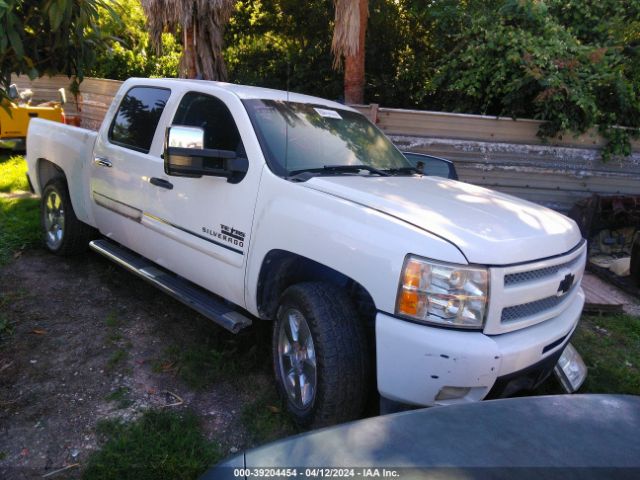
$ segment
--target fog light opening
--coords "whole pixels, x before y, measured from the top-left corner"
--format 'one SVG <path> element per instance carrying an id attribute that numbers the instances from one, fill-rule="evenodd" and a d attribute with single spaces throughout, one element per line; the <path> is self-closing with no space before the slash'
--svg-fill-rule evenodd
<path id="1" fill-rule="evenodd" d="M 435 399 L 436 401 L 451 400 L 459 399 L 463 398 L 471 391 L 471 387 L 462 387 L 444 386 L 438 393 Z"/>
<path id="2" fill-rule="evenodd" d="M 568 343 L 554 368 L 554 373 L 567 393 L 573 393 L 578 390 L 585 380 L 587 375 L 587 368 L 582 358 L 573 345 Z"/>

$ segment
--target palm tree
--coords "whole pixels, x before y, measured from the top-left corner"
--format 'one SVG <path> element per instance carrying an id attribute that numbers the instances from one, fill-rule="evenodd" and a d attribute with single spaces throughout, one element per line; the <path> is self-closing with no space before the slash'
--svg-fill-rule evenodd
<path id="1" fill-rule="evenodd" d="M 334 57 L 334 68 L 340 69 L 344 57 L 344 95 L 346 104 L 362 104 L 364 100 L 365 70 L 365 42 L 368 14 L 368 0 L 335 0 L 335 20 L 332 44 L 332 50 Z"/>
<path id="2" fill-rule="evenodd" d="M 161 46 L 161 37 L 163 32 L 168 31 L 174 32 L 181 30 L 183 38 L 183 54 L 180 65 L 179 77 L 227 81 L 227 72 L 222 53 L 224 29 L 234 9 L 235 0 L 140 0 L 146 16 L 152 44 L 159 50 Z"/>

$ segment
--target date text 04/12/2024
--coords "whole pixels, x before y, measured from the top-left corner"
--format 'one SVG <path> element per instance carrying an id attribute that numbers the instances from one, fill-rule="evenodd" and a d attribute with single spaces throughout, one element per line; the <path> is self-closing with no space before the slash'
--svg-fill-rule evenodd
<path id="1" fill-rule="evenodd" d="M 233 474 L 235 478 L 331 478 L 400 478 L 399 472 L 393 469 L 379 468 L 306 468 L 302 469 L 292 468 L 265 468 L 243 469 L 234 469 Z"/>

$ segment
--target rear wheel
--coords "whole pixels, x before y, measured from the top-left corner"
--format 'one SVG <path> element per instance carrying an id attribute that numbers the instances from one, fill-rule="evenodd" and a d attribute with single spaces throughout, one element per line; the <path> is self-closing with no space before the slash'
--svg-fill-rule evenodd
<path id="1" fill-rule="evenodd" d="M 288 288 L 282 295 L 273 332 L 273 353 L 275 374 L 279 391 L 288 410 L 296 422 L 304 426 L 315 427 L 330 425 L 355 419 L 362 414 L 369 389 L 370 364 L 364 330 L 356 311 L 346 294 L 334 285 L 320 282 L 298 284 Z"/>
<path id="2" fill-rule="evenodd" d="M 45 247 L 51 252 L 60 255 L 73 255 L 85 251 L 89 242 L 96 232 L 90 227 L 77 219 L 70 200 L 66 182 L 60 178 L 49 180 L 42 193 L 41 202 L 41 223 Z"/>

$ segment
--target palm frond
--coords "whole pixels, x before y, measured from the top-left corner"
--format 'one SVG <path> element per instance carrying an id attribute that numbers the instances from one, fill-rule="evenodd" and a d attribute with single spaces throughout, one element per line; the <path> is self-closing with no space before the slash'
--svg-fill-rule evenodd
<path id="1" fill-rule="evenodd" d="M 358 51 L 359 47 L 360 27 L 360 9 L 359 0 L 335 0 L 335 18 L 333 36 L 331 49 L 334 57 L 333 65 L 335 69 L 341 68 L 343 57 L 355 55 Z"/>
<path id="2" fill-rule="evenodd" d="M 181 31 L 185 37 L 185 51 L 181 60 L 180 71 L 180 76 L 186 76 L 186 62 L 187 44 L 195 50 L 195 69 L 198 76 L 205 79 L 220 80 L 226 80 L 227 73 L 222 54 L 224 29 L 230 18 L 235 8 L 236 0 L 140 0 L 147 19 L 151 43 L 159 52 L 162 34 L 167 31 L 174 33 Z M 194 38 L 186 38 L 186 32 L 192 34 Z"/>

